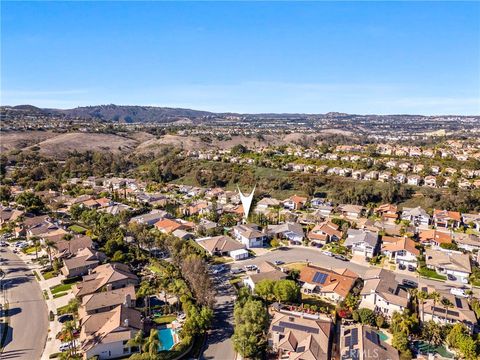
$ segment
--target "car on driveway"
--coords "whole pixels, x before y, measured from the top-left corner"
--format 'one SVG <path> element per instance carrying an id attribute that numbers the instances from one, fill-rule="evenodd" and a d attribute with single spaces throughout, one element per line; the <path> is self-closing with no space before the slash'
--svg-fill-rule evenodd
<path id="1" fill-rule="evenodd" d="M 327 256 L 328 256 L 332 257 L 333 255 L 333 253 L 329 251 L 322 251 L 321 253 Z"/>
<path id="2" fill-rule="evenodd" d="M 406 270 L 406 266 L 403 264 L 399 264 L 398 268 L 400 269 L 398 270 Z"/>
<path id="3" fill-rule="evenodd" d="M 275 262 L 274 260 L 274 264 L 278 266 L 278 265 L 282 265 L 286 263 L 285 262 L 280 260 L 276 260 Z"/>
<path id="4" fill-rule="evenodd" d="M 333 258 L 344 261 L 348 261 L 348 260 L 345 256 L 338 254 L 333 256 L 335 257 Z"/>
<path id="5" fill-rule="evenodd" d="M 246 265 L 245 268 L 247 271 L 254 271 L 258 269 L 259 268 L 255 265 Z"/>
<path id="6" fill-rule="evenodd" d="M 8 243 L 4 241 L 1 241 L 0 243 L 0 247 L 7 247 L 8 245 Z"/>
<path id="7" fill-rule="evenodd" d="M 416 288 L 418 287 L 418 283 L 412 280 L 407 279 L 403 279 L 402 284 L 406 286 Z"/>
<path id="8" fill-rule="evenodd" d="M 61 323 L 64 323 L 68 321 L 72 321 L 73 319 L 73 315 L 69 314 L 63 314 L 65 315 L 60 315 L 57 320 Z"/>
<path id="9" fill-rule="evenodd" d="M 245 271 L 245 269 L 239 268 L 233 268 L 235 269 L 231 269 L 230 273 L 233 275 L 238 275 L 236 274 L 244 273 Z"/>
<path id="10" fill-rule="evenodd" d="M 456 281 L 457 279 L 456 277 L 451 274 L 447 274 L 447 276 L 448 280 L 452 281 Z"/>
<path id="11" fill-rule="evenodd" d="M 74 348 L 78 345 L 77 344 L 75 340 L 71 341 L 62 343 L 59 347 L 59 351 L 62 352 L 67 351 L 72 348 Z"/>
<path id="12" fill-rule="evenodd" d="M 416 270 L 414 266 L 410 265 L 408 265 L 408 271 L 413 272 Z"/>
<path id="13" fill-rule="evenodd" d="M 464 289 L 455 288 L 451 288 L 450 291 L 450 293 L 456 296 L 463 297 L 468 297 Z"/>

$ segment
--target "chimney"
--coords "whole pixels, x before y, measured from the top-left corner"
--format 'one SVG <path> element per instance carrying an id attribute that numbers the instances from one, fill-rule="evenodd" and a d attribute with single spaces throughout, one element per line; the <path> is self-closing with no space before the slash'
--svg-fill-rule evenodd
<path id="1" fill-rule="evenodd" d="M 131 303 L 131 298 L 130 294 L 127 294 L 125 297 L 124 305 L 127 307 L 130 307 Z"/>
<path id="2" fill-rule="evenodd" d="M 124 326 L 125 327 L 129 327 L 129 319 L 127 318 L 123 320 L 125 321 L 123 322 Z"/>

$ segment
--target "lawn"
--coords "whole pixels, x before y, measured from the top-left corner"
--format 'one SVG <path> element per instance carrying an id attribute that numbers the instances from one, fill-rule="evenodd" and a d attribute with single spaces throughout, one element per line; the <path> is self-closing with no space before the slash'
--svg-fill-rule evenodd
<path id="1" fill-rule="evenodd" d="M 50 272 L 46 272 L 42 274 L 43 278 L 46 280 L 50 279 L 57 276 L 58 274 L 54 271 L 48 271 Z"/>
<path id="2" fill-rule="evenodd" d="M 62 297 L 68 294 L 67 292 L 57 292 L 59 293 L 54 293 L 53 296 L 54 299 L 61 297 Z"/>
<path id="3" fill-rule="evenodd" d="M 70 290 L 74 283 L 71 283 L 67 284 L 60 284 L 49 288 L 54 296 L 55 298 L 55 294 L 68 291 Z"/>
<path id="4" fill-rule="evenodd" d="M 25 254 L 35 254 L 36 250 L 35 251 L 35 246 L 30 246 L 22 250 Z M 39 245 L 37 248 L 37 252 L 38 252 L 42 249 L 41 248 Z"/>
<path id="5" fill-rule="evenodd" d="M 319 309 L 323 308 L 327 308 L 327 312 L 333 311 L 335 307 L 335 306 L 327 302 L 316 296 L 314 296 L 302 293 L 301 296 L 301 301 L 303 304 L 316 305 Z"/>
<path id="6" fill-rule="evenodd" d="M 426 268 L 427 267 L 421 267 L 423 268 L 418 268 L 417 270 L 420 275 L 426 277 L 433 279 L 442 280 L 446 280 L 447 278 L 446 276 L 439 274 L 434 270 Z"/>
<path id="7" fill-rule="evenodd" d="M 297 270 L 301 271 L 306 265 L 308 263 L 304 262 L 294 262 L 284 265 L 283 267 L 288 269 L 291 270 Z"/>
<path id="8" fill-rule="evenodd" d="M 149 265 L 147 268 L 154 273 L 158 274 L 162 273 L 162 269 L 159 266 L 155 265 L 151 264 L 153 265 Z"/>
<path id="9" fill-rule="evenodd" d="M 87 229 L 78 225 L 75 224 L 71 226 L 68 229 L 76 233 L 80 234 L 84 234 L 87 230 Z"/>
<path id="10" fill-rule="evenodd" d="M 224 264 L 229 263 L 233 261 L 233 259 L 229 257 L 220 257 L 216 256 L 212 258 L 213 265 L 214 264 Z"/>
<path id="11" fill-rule="evenodd" d="M 176 319 L 176 315 L 165 315 L 158 317 L 154 318 L 154 322 L 159 325 L 166 324 L 168 324 L 172 322 Z"/>

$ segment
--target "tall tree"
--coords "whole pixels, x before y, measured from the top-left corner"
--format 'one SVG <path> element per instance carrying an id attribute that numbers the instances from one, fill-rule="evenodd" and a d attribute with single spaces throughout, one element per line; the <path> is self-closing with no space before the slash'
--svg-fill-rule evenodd
<path id="1" fill-rule="evenodd" d="M 234 314 L 235 328 L 233 338 L 234 348 L 242 357 L 253 358 L 260 357 L 266 348 L 267 343 L 266 338 L 266 330 L 268 322 L 268 316 L 266 308 L 261 301 L 248 298 L 242 306 L 239 302 L 235 305 Z"/>

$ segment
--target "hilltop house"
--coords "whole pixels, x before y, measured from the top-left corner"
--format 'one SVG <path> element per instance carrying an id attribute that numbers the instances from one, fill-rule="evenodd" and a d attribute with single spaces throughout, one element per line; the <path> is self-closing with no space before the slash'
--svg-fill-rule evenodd
<path id="1" fill-rule="evenodd" d="M 339 226 L 329 221 L 323 223 L 315 225 L 312 229 L 307 236 L 309 240 L 313 243 L 320 244 L 324 245 L 325 244 L 332 241 L 337 241 L 341 239 L 343 233 L 339 230 Z"/>
<path id="2" fill-rule="evenodd" d="M 299 245 L 302 243 L 304 236 L 304 232 L 302 226 L 298 223 L 287 222 L 282 224 L 276 225 L 268 225 L 268 235 L 277 238 L 283 238 L 289 240 L 290 244 Z"/>
<path id="3" fill-rule="evenodd" d="M 430 217 L 425 210 L 420 207 L 415 207 L 417 208 L 404 208 L 401 215 L 401 220 L 409 221 L 412 225 L 427 228 L 430 222 Z"/>
<path id="4" fill-rule="evenodd" d="M 434 225 L 438 228 L 449 228 L 447 227 L 458 228 L 460 225 L 462 220 L 461 213 L 454 211 L 442 210 L 434 209 L 433 216 L 433 221 Z"/>
<path id="5" fill-rule="evenodd" d="M 469 254 L 464 254 L 457 251 L 449 251 L 430 248 L 425 249 L 425 260 L 427 268 L 434 270 L 440 274 L 453 276 L 457 281 L 468 283 L 468 278 L 472 272 Z"/>

